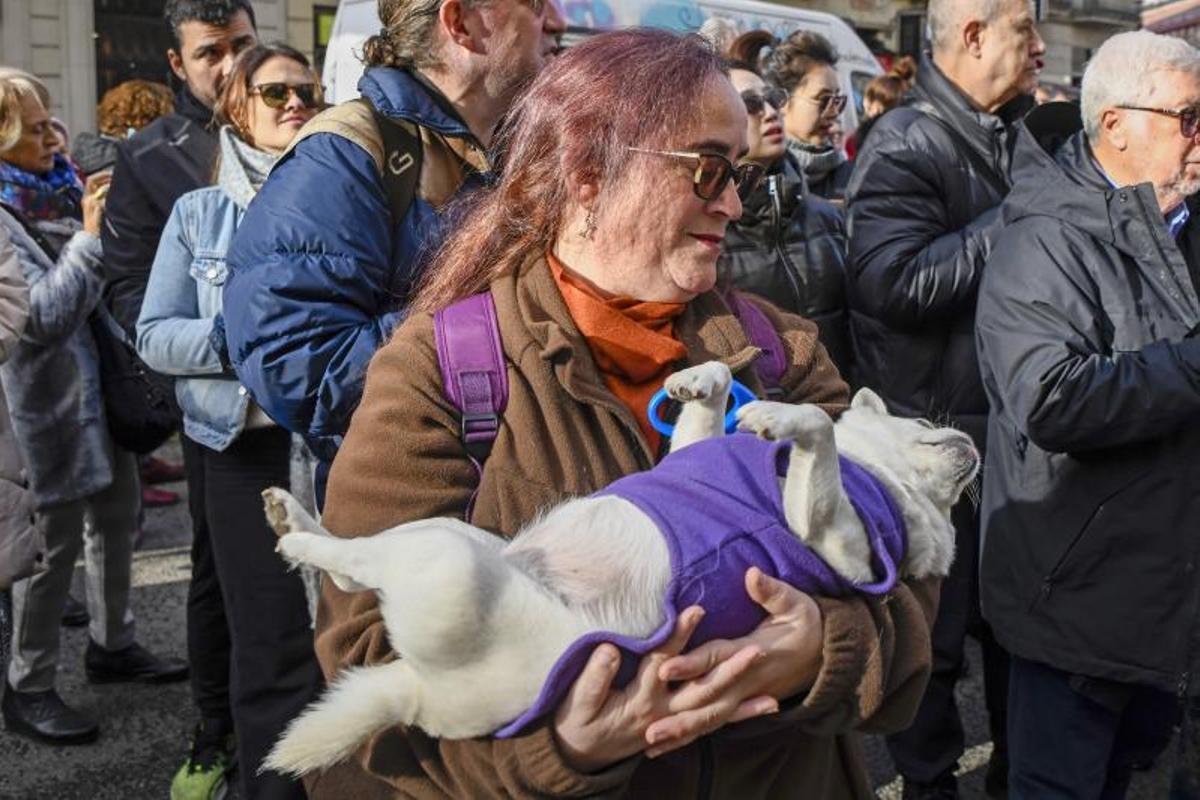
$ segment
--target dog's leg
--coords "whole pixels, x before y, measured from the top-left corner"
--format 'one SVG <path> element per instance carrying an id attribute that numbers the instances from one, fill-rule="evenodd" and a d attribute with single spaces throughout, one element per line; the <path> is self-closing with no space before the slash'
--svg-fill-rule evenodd
<path id="1" fill-rule="evenodd" d="M 362 546 L 370 537 L 359 539 L 340 539 L 325 533 L 313 533 L 302 531 L 284 534 L 277 542 L 276 549 L 291 566 L 296 567 L 303 564 L 311 565 L 325 571 L 338 587 L 345 592 L 361 592 L 375 587 L 350 576 L 358 573 L 369 572 L 372 555 L 369 548 Z"/>
<path id="2" fill-rule="evenodd" d="M 732 378 L 729 367 L 718 361 L 711 361 L 673 374 L 665 381 L 665 388 L 671 398 L 683 403 L 670 444 L 670 451 L 674 452 L 695 442 L 724 435 L 724 419 Z"/>
<path id="3" fill-rule="evenodd" d="M 323 770 L 347 758 L 375 731 L 397 724 L 411 724 L 415 716 L 417 703 L 422 693 L 420 676 L 402 659 L 385 665 L 352 669 L 336 680 L 320 700 L 313 704 L 291 723 L 260 768 L 297 776 L 316 770 Z"/>
<path id="4" fill-rule="evenodd" d="M 832 568 L 853 582 L 865 582 L 871 580 L 870 547 L 862 524 L 846 496 L 841 479 L 832 421 L 824 411 L 815 405 L 795 405 L 761 401 L 748 404 L 738 411 L 739 428 L 773 440 L 794 439 L 783 489 L 784 512 L 791 530 L 818 553 Z"/>

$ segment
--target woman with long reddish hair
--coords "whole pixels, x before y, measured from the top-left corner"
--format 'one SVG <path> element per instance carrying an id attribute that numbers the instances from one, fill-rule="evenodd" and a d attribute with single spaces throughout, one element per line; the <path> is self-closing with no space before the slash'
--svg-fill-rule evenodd
<path id="1" fill-rule="evenodd" d="M 655 464 L 665 445 L 648 423 L 646 401 L 675 369 L 719 357 L 741 381 L 762 391 L 752 365 L 758 353 L 714 284 L 724 230 L 742 214 L 738 191 L 753 188 L 754 170 L 735 166 L 747 149 L 747 112 L 717 56 L 697 39 L 635 29 L 597 36 L 567 51 L 543 71 L 516 105 L 499 137 L 502 179 L 466 200 L 448 222 L 456 227 L 432 263 L 412 313 L 370 364 L 364 396 L 331 473 L 323 524 L 340 536 L 365 536 L 422 517 L 456 517 L 509 537 L 544 509 Z M 864 764 L 848 734 L 857 727 L 896 728 L 914 711 L 929 664 L 928 630 L 938 584 L 900 584 L 887 601 L 811 597 L 751 572 L 746 591 L 767 610 L 767 621 L 743 640 L 712 642 L 680 656 L 702 612 L 687 610 L 669 642 L 644 658 L 630 684 L 613 688 L 619 659 L 610 645 L 600 646 L 558 709 L 529 731 L 508 739 L 443 740 L 401 727 L 378 734 L 347 761 L 307 781 L 311 797 L 389 796 L 458 797 L 624 795 L 664 797 L 873 796 Z M 508 375 L 509 398 L 490 454 L 477 474 L 460 436 L 461 419 L 444 392 L 430 313 L 483 290 L 492 295 Z M 317 655 L 329 680 L 343 670 L 393 659 L 374 593 L 345 594 L 326 580 L 317 627 Z M 817 340 L 815 325 L 746 295 L 776 329 L 789 363 L 780 386 L 789 402 L 815 402 L 835 413 L 846 404 L 849 392 Z"/>

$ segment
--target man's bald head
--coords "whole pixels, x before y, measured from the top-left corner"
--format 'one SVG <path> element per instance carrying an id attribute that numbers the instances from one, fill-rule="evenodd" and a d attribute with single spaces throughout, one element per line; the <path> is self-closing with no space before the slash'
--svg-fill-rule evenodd
<path id="1" fill-rule="evenodd" d="M 992 22 L 1000 11 L 1003 0 L 929 0 L 927 12 L 927 22 L 930 41 L 935 51 L 956 47 L 961 40 L 961 31 L 971 21 L 986 23 Z"/>

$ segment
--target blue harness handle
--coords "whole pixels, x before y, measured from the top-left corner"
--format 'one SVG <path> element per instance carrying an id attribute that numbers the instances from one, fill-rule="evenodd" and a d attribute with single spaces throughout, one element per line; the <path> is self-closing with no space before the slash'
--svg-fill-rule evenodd
<path id="1" fill-rule="evenodd" d="M 733 400 L 732 406 L 725 415 L 725 434 L 734 433 L 737 429 L 737 411 L 743 406 L 758 399 L 750 389 L 735 379 L 732 381 L 730 395 Z M 665 436 L 669 437 L 673 435 L 675 426 L 664 422 L 659 415 L 660 407 L 670 398 L 664 388 L 657 391 L 648 404 L 648 415 L 651 426 L 657 431 Z"/>

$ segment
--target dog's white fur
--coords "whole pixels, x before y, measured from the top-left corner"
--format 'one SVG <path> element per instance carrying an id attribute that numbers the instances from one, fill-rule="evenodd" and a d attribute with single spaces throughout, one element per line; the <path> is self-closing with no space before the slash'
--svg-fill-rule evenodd
<path id="1" fill-rule="evenodd" d="M 267 517 L 281 537 L 277 548 L 290 563 L 317 565 L 345 592 L 375 590 L 391 645 L 401 658 L 386 665 L 348 669 L 324 697 L 296 719 L 268 757 L 264 768 L 297 775 L 325 768 L 349 756 L 372 732 L 395 724 L 414 725 L 437 737 L 466 738 L 489 734 L 531 707 L 557 658 L 580 636 L 599 629 L 644 638 L 664 622 L 663 601 L 671 571 L 667 544 L 655 524 L 633 504 L 615 497 L 573 499 L 548 512 L 508 542 L 458 520 L 436 519 L 411 522 L 366 538 L 340 539 L 325 532 L 286 491 L 271 488 L 264 493 Z M 842 575 L 855 582 L 871 581 L 870 548 L 862 525 L 843 491 L 837 459 L 838 450 L 869 470 L 895 498 L 908 529 L 908 550 L 900 572 L 910 576 L 947 575 L 954 553 L 949 510 L 978 469 L 979 457 L 966 434 L 891 416 L 875 393 L 863 389 L 835 425 L 819 407 L 755 401 L 739 410 L 739 428 L 773 440 L 794 439 L 783 493 L 786 518 L 792 531 Z M 672 397 L 684 403 L 671 444 L 672 452 L 707 437 L 721 436 L 731 377 L 725 364 L 710 362 L 672 375 L 665 386 Z"/>

